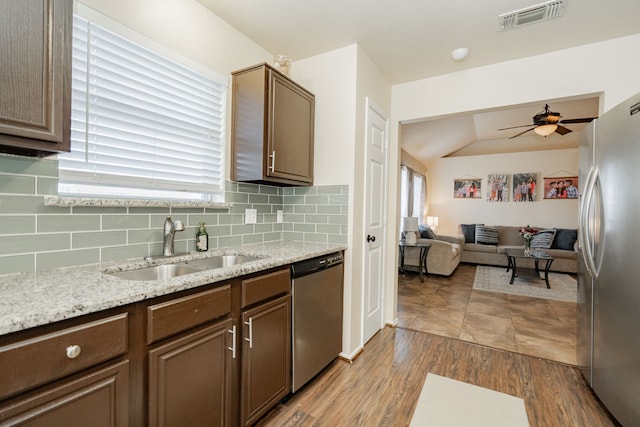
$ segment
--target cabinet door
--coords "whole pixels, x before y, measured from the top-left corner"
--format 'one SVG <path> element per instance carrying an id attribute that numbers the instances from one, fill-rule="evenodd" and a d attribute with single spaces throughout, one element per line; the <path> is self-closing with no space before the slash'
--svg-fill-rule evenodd
<path id="1" fill-rule="evenodd" d="M 0 145 L 47 151 L 68 151 L 70 131 L 71 56 L 72 0 L 1 0 L 0 6 L 0 77 Z"/>
<path id="2" fill-rule="evenodd" d="M 302 183 L 313 184 L 314 105 L 314 97 L 310 94 L 284 77 L 269 69 L 270 77 L 269 81 L 271 98 L 271 104 L 269 110 L 269 137 L 267 146 L 269 165 L 267 172 L 268 176 L 292 180 Z"/>
<path id="3" fill-rule="evenodd" d="M 235 344 L 227 345 L 227 336 L 231 337 L 232 319 L 200 329 L 185 336 L 172 340 L 149 351 L 149 424 L 155 426 L 193 426 L 197 425 L 216 426 L 229 426 L 230 393 L 232 353 L 228 348 Z"/>
<path id="4" fill-rule="evenodd" d="M 290 302 L 289 295 L 261 305 L 242 313 L 243 326 L 242 375 L 242 396 L 241 405 L 242 409 L 243 425 L 251 425 L 290 392 L 290 343 L 291 339 Z"/>
<path id="5" fill-rule="evenodd" d="M 123 361 L 110 367 L 84 375 L 76 379 L 63 382 L 58 386 L 21 398 L 13 400 L 0 407 L 0 425 L 39 426 L 58 426 L 81 427 L 89 426 L 100 427 L 127 426 L 129 414 L 129 361 Z"/>
<path id="6" fill-rule="evenodd" d="M 233 74 L 232 87 L 232 127 L 231 131 L 232 157 L 232 165 L 231 178 L 235 181 L 260 181 L 266 178 L 265 141 L 267 137 L 266 128 L 266 109 L 268 104 L 266 98 L 266 72 L 263 67 L 253 68 L 246 70 L 241 70 Z"/>

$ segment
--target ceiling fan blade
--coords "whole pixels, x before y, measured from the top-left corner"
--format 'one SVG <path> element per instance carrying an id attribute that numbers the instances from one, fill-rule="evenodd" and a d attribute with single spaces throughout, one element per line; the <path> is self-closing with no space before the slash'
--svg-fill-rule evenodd
<path id="1" fill-rule="evenodd" d="M 588 123 L 597 118 L 598 117 L 593 117 L 589 118 L 585 118 L 571 119 L 561 120 L 557 123 L 564 124 L 585 123 Z"/>
<path id="2" fill-rule="evenodd" d="M 561 125 L 558 125 L 556 130 L 554 131 L 557 133 L 561 135 L 564 135 L 573 131 Z"/>
<path id="3" fill-rule="evenodd" d="M 531 128 L 524 131 L 509 138 L 510 139 L 512 139 L 522 135 L 536 128 L 535 127 L 535 126 Z"/>
<path id="4" fill-rule="evenodd" d="M 532 126 L 532 124 L 525 124 L 527 125 L 522 125 L 510 127 L 505 128 L 497 129 L 499 131 L 512 129 L 524 127 Z"/>

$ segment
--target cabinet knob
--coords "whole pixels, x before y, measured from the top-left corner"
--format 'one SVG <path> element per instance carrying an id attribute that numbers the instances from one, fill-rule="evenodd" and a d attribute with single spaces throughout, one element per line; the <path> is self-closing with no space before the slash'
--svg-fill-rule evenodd
<path id="1" fill-rule="evenodd" d="M 78 345 L 71 345 L 66 348 L 66 354 L 69 359 L 74 359 L 78 357 L 80 355 L 81 351 L 81 347 Z"/>
<path id="2" fill-rule="evenodd" d="M 367 242 L 375 242 L 376 238 L 375 236 L 367 235 Z"/>

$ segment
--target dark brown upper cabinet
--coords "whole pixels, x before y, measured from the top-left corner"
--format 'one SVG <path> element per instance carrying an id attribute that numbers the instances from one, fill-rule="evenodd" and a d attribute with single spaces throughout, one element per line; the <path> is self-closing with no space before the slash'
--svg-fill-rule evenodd
<path id="1" fill-rule="evenodd" d="M 232 180 L 288 186 L 288 185 L 309 186 L 313 184 L 313 157 L 315 96 L 267 64 L 260 64 L 232 73 Z"/>
<path id="2" fill-rule="evenodd" d="M 38 156 L 70 150 L 71 81 L 71 53 L 73 0 L 1 0 L 0 8 L 0 152 Z"/>

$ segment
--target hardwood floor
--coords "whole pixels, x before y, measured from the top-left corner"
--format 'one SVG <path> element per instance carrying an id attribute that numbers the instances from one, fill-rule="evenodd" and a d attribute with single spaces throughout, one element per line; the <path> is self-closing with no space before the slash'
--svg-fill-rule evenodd
<path id="1" fill-rule="evenodd" d="M 351 364 L 336 360 L 314 380 L 273 411 L 256 425 L 264 427 L 279 426 L 409 426 L 419 395 L 428 372 L 477 385 L 523 398 L 531 427 L 605 427 L 617 425 L 595 399 L 577 368 L 530 356 L 494 349 L 449 338 L 402 328 L 387 327 L 374 336 L 366 345 L 363 354 Z"/>
<path id="2" fill-rule="evenodd" d="M 480 344 L 491 347 L 530 355 L 569 364 L 576 365 L 577 304 L 573 303 L 476 290 L 472 289 L 476 266 L 462 263 L 450 277 L 430 275 L 422 284 L 416 274 L 399 275 L 398 288 L 398 326 Z"/>
<path id="3" fill-rule="evenodd" d="M 470 287 L 473 280 L 473 267 L 462 265 L 452 278 L 429 277 L 423 284 L 409 275 L 399 286 L 399 315 L 402 326 L 384 328 L 365 345 L 364 352 L 352 363 L 336 360 L 308 384 L 276 408 L 256 425 L 263 427 L 284 426 L 408 426 L 428 372 L 524 398 L 530 427 L 600 427 L 619 426 L 599 403 L 576 367 L 542 358 L 537 355 L 519 354 L 513 351 L 529 351 L 543 345 L 557 346 L 567 341 L 565 333 L 575 327 L 575 312 L 561 304 L 543 305 L 539 301 L 499 299 L 474 294 Z M 485 327 L 487 319 L 481 315 L 507 318 L 506 312 L 511 312 L 513 339 L 490 337 L 503 334 L 512 335 L 507 325 L 501 333 L 492 322 Z M 554 337 L 544 344 L 539 340 L 550 336 L 536 330 L 540 315 L 553 325 Z M 528 321 L 516 319 L 524 312 L 539 313 Z M 502 342 L 511 343 L 510 351 L 498 349 Z M 479 323 L 480 327 L 474 331 L 466 321 Z M 431 316 L 426 311 L 435 311 L 448 317 Z M 461 340 L 485 341 L 485 346 Z M 419 321 L 419 312 L 431 320 Z M 434 333 L 420 331 L 429 327 Z M 417 304 L 424 304 L 418 313 Z M 453 339 L 445 334 L 458 335 Z"/>

